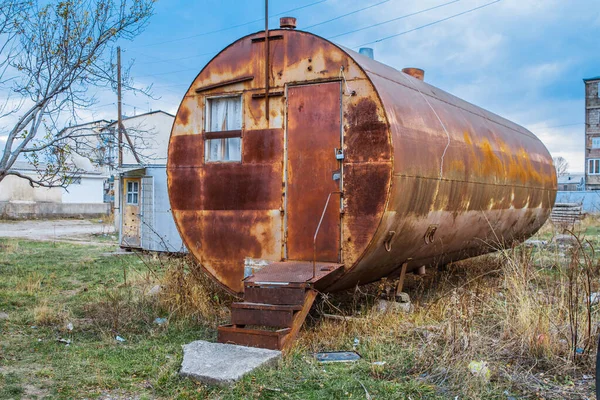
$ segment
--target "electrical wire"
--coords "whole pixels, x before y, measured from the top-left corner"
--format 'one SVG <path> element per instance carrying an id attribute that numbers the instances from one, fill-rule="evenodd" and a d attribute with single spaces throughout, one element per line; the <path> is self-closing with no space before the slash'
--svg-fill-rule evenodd
<path id="1" fill-rule="evenodd" d="M 148 47 L 191 39 L 216 33 L 218 33 L 244 26 L 250 25 L 259 22 L 266 20 L 264 18 L 260 18 L 255 20 L 215 30 L 201 33 L 181 38 L 167 40 L 161 42 L 157 42 L 145 45 L 137 46 L 137 48 Z M 296 11 L 316 5 L 327 1 L 329 0 L 320 0 L 309 4 L 288 10 L 275 14 L 269 16 L 269 18 L 273 18 L 292 12 Z"/>
<path id="2" fill-rule="evenodd" d="M 312 28 L 343 18 L 347 16 L 352 15 L 357 13 L 377 6 L 386 3 L 390 1 L 391 0 L 385 0 L 375 4 L 347 13 L 322 22 L 304 27 L 300 29 L 305 30 Z"/>
<path id="3" fill-rule="evenodd" d="M 475 11 L 492 5 L 501 1 L 502 0 L 496 0 L 491 2 L 465 11 L 427 24 L 418 27 L 396 34 L 392 35 L 359 45 L 352 48 L 359 48 L 368 45 L 380 42 L 386 40 L 409 33 L 443 22 Z"/>
<path id="4" fill-rule="evenodd" d="M 392 22 L 403 19 L 423 13 L 439 8 L 461 1 L 462 0 L 453 0 L 439 5 L 408 14 L 378 23 L 374 24 L 361 28 L 353 30 L 332 36 L 331 36 L 326 39 L 332 39 L 347 35 L 353 33 L 379 26 Z"/>

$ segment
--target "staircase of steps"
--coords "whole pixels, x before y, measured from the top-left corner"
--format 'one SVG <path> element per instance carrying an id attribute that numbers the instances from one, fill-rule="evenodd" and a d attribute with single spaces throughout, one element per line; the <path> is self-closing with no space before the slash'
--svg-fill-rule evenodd
<path id="1" fill-rule="evenodd" d="M 293 343 L 317 295 L 314 285 L 334 273 L 342 271 L 342 264 L 320 263 L 317 272 L 313 277 L 313 265 L 309 262 L 280 262 L 274 263 L 244 280 L 244 301 L 233 303 L 231 307 L 231 324 L 218 327 L 218 342 L 278 350 L 284 350 Z"/>

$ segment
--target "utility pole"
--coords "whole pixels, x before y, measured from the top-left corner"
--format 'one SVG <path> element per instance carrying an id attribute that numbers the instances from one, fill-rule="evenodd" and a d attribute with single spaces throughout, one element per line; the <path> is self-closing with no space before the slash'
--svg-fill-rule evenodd
<path id="1" fill-rule="evenodd" d="M 269 59 L 270 57 L 269 52 L 270 48 L 269 39 L 269 27 L 268 22 L 269 24 L 268 5 L 268 0 L 265 0 L 265 116 L 267 121 L 269 121 L 269 111 L 270 113 L 269 106 Z"/>
<path id="2" fill-rule="evenodd" d="M 123 153 L 122 149 L 123 141 L 123 136 L 122 113 L 122 95 L 121 72 L 121 48 L 117 46 L 117 84 L 118 106 L 118 167 L 121 168 L 123 161 Z"/>

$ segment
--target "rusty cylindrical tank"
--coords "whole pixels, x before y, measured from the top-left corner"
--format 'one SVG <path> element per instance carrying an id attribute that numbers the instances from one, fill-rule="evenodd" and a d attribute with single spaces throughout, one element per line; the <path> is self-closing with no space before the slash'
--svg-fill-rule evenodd
<path id="1" fill-rule="evenodd" d="M 425 265 L 438 265 L 485 253 L 529 237 L 543 225 L 553 208 L 557 183 L 551 157 L 542 143 L 527 129 L 451 95 L 416 78 L 311 34 L 297 30 L 283 29 L 269 31 L 268 96 L 265 82 L 265 32 L 260 32 L 239 39 L 215 56 L 196 77 L 181 102 L 170 138 L 167 169 L 169 194 L 175 223 L 190 252 L 216 281 L 235 293 L 243 291 L 243 279 L 252 268 L 274 261 L 295 260 L 312 261 L 314 235 L 327 199 L 331 199 L 317 237 L 317 261 L 344 263 L 344 273 L 332 284 L 318 289 L 330 292 L 395 274 L 406 261 L 409 271 Z M 224 97 L 234 105 L 230 112 L 239 114 L 240 126 L 230 129 L 214 104 Z M 219 152 L 241 143 L 239 157 L 234 150 L 232 160 L 211 161 L 205 148 L 211 142 Z M 212 112 L 223 124 L 207 121 Z"/>

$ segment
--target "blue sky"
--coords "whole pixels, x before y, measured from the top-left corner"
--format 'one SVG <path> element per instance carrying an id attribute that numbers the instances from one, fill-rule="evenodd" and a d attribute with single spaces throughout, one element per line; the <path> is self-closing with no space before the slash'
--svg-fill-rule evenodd
<path id="1" fill-rule="evenodd" d="M 369 45 L 375 49 L 375 58 L 398 69 L 409 66 L 426 69 L 426 81 L 442 89 L 523 125 L 539 136 L 554 156 L 564 156 L 568 161 L 572 172 L 583 171 L 584 149 L 584 89 L 583 78 L 600 75 L 600 0 L 501 0 L 483 8 L 434 25 Z M 121 43 L 124 63 L 133 62 L 131 73 L 137 85 L 153 85 L 154 99 L 132 94 L 124 94 L 125 114 L 160 109 L 174 113 L 186 89 L 203 66 L 221 49 L 241 36 L 264 29 L 264 0 L 207 0 L 203 1 L 161 0 L 156 3 L 156 11 L 145 31 L 133 41 Z M 372 5 L 366 10 L 307 29 L 326 38 L 448 3 L 452 0 L 270 0 L 270 16 L 301 7 L 305 8 L 285 13 L 297 18 L 299 30 Z M 435 9 L 389 23 L 337 37 L 332 40 L 349 48 L 416 28 L 489 3 L 494 0 L 459 0 Z M 82 115 L 87 118 L 116 118 L 116 97 L 111 92 L 98 93 L 98 104 Z M 270 26 L 278 27 L 278 16 L 270 19 Z"/>

